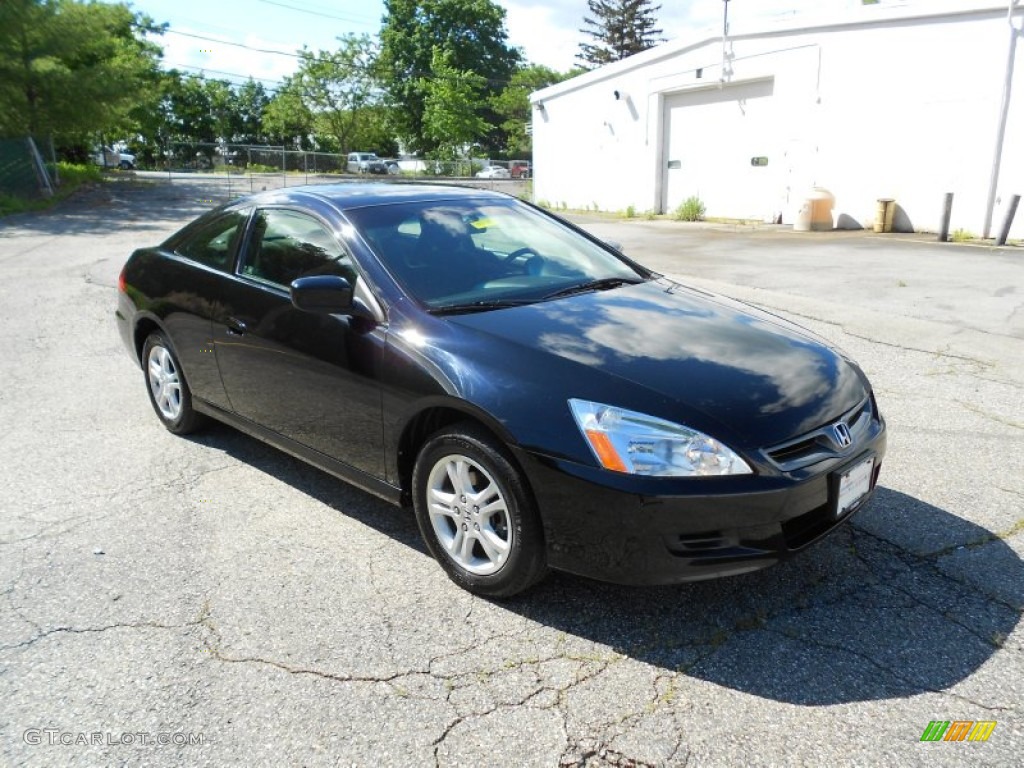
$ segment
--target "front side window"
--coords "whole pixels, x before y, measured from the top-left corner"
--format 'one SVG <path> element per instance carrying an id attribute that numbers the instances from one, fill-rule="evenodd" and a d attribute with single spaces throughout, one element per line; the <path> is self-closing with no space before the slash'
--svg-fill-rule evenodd
<path id="1" fill-rule="evenodd" d="M 222 270 L 229 270 L 239 237 L 243 229 L 249 211 L 233 211 L 218 217 L 186 236 L 174 249 L 177 254 L 210 267 Z"/>
<path id="2" fill-rule="evenodd" d="M 350 257 L 324 225 L 310 216 L 289 210 L 267 209 L 257 212 L 252 236 L 246 257 L 240 267 L 240 275 L 287 289 L 291 282 L 299 277 L 310 275 L 337 275 L 346 278 L 355 287 L 356 273 Z"/>

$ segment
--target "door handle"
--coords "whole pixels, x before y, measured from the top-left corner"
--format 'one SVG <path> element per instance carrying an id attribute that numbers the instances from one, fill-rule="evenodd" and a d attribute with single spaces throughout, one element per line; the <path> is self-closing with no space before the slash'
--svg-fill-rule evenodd
<path id="1" fill-rule="evenodd" d="M 227 333 L 233 335 L 243 335 L 248 329 L 247 323 L 235 317 L 229 317 L 227 320 Z"/>

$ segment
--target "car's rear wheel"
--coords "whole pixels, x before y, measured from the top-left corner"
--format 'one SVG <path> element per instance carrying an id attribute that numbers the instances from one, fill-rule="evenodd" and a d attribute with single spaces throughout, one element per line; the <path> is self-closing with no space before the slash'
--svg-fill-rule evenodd
<path id="1" fill-rule="evenodd" d="M 193 409 L 191 393 L 180 364 L 170 344 L 161 332 L 153 332 L 146 340 L 143 347 L 143 364 L 149 398 L 158 417 L 167 429 L 176 434 L 187 434 L 195 431 L 204 425 L 206 419 Z"/>
<path id="2" fill-rule="evenodd" d="M 546 573 L 543 535 L 535 505 L 524 478 L 498 443 L 478 426 L 467 423 L 442 430 L 430 438 L 420 451 L 413 474 L 414 505 L 418 524 L 428 548 L 453 581 L 471 592 L 488 597 L 507 597 L 523 591 L 539 581 Z"/>

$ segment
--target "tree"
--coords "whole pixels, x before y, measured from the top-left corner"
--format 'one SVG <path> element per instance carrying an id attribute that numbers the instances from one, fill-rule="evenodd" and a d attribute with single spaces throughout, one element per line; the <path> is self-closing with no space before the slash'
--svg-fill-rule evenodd
<path id="1" fill-rule="evenodd" d="M 655 14 L 662 6 L 651 6 L 651 0 L 588 0 L 588 6 L 591 17 L 584 17 L 584 23 L 588 28 L 579 30 L 595 39 L 593 43 L 581 43 L 577 58 L 586 65 L 598 66 L 619 60 L 653 47 L 664 40 L 661 29 L 656 29 Z"/>
<path id="2" fill-rule="evenodd" d="M 313 148 L 314 126 L 314 116 L 304 101 L 302 88 L 296 77 L 286 77 L 283 84 L 269 101 L 263 115 L 263 128 L 267 142 L 308 149 Z"/>
<path id="3" fill-rule="evenodd" d="M 484 125 L 492 126 L 498 121 L 490 107 L 490 99 L 508 84 L 521 59 L 519 51 L 508 45 L 504 9 L 490 0 L 385 0 L 385 16 L 380 35 L 381 45 L 378 67 L 389 104 L 394 108 L 395 129 L 410 151 L 430 151 L 438 148 L 440 140 L 427 133 L 424 123 L 430 91 L 428 83 L 437 46 L 446 51 L 445 66 L 456 72 L 471 72 L 482 78 L 476 110 Z M 486 135 L 479 137 L 486 146 L 497 148 L 503 143 L 501 133 L 491 127 Z M 442 106 L 435 91 L 433 100 L 435 120 Z"/>
<path id="4" fill-rule="evenodd" d="M 335 139 L 339 151 L 344 153 L 354 149 L 353 142 L 365 109 L 375 103 L 378 90 L 374 76 L 373 66 L 376 50 L 369 36 L 351 34 L 338 38 L 341 46 L 334 52 L 320 50 L 317 54 L 302 49 L 303 60 L 294 78 L 304 105 L 315 117 L 320 130 L 329 134 Z"/>
<path id="5" fill-rule="evenodd" d="M 531 93 L 581 73 L 584 70 L 574 70 L 563 74 L 542 65 L 529 65 L 514 73 L 507 87 L 492 99 L 492 109 L 499 119 L 501 128 L 506 138 L 503 154 L 511 158 L 523 158 L 532 156 L 532 141 L 527 129 L 532 120 L 529 97 Z"/>
<path id="6" fill-rule="evenodd" d="M 153 108 L 158 97 L 160 47 L 144 39 L 143 32 L 163 32 L 146 16 L 133 13 L 126 4 L 86 3 L 73 0 L 4 0 L 0 5 L 0 135 L 52 134 L 65 138 L 81 138 L 85 135 L 132 131 L 141 113 Z"/>
<path id="7" fill-rule="evenodd" d="M 466 148 L 488 132 L 491 127 L 479 114 L 480 94 L 486 84 L 485 78 L 472 72 L 458 69 L 451 63 L 454 57 L 447 48 L 435 46 L 432 57 L 430 78 L 420 78 L 419 87 L 424 95 L 423 136 L 434 143 L 433 155 L 440 159 L 451 160 L 463 155 Z"/>
<path id="8" fill-rule="evenodd" d="M 236 143 L 253 144 L 263 143 L 263 124 L 264 114 L 269 103 L 269 99 L 262 84 L 251 78 L 235 89 L 233 109 L 235 117 L 236 129 L 233 139 Z"/>
<path id="9" fill-rule="evenodd" d="M 172 82 L 162 107 L 166 117 L 164 135 L 167 141 L 175 143 L 213 143 L 217 137 L 217 122 L 215 118 L 211 91 L 222 91 L 218 86 L 209 87 L 204 76 L 189 74 L 178 78 L 176 82 Z"/>

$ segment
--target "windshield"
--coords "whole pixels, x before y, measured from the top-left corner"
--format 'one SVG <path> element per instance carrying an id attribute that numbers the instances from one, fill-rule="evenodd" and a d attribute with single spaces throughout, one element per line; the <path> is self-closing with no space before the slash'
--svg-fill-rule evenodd
<path id="1" fill-rule="evenodd" d="M 481 309 L 545 300 L 579 290 L 606 289 L 647 279 L 648 273 L 634 267 L 560 222 L 516 201 L 485 201 L 459 200 L 386 205 L 351 210 L 346 213 L 384 265 L 408 293 L 428 307 L 437 310 L 476 307 Z"/>

